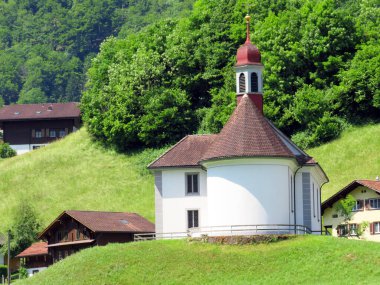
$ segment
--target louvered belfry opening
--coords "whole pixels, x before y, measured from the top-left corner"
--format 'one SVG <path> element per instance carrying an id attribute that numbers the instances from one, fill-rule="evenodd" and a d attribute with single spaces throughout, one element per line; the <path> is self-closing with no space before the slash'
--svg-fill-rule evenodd
<path id="1" fill-rule="evenodd" d="M 258 92 L 258 78 L 257 73 L 253 72 L 252 74 L 251 72 L 251 92 Z"/>
<path id="2" fill-rule="evenodd" d="M 239 77 L 239 93 L 244 93 L 246 92 L 245 85 L 246 85 L 245 82 L 245 76 L 242 72 Z"/>

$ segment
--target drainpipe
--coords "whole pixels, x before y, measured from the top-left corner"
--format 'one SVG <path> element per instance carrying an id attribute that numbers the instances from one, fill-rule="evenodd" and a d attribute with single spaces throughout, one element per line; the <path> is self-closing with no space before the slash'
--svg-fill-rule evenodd
<path id="1" fill-rule="evenodd" d="M 322 234 L 322 226 L 323 228 L 322 223 L 322 216 L 321 201 L 321 190 L 323 185 L 329 182 L 330 181 L 327 181 L 323 183 L 322 184 L 319 189 L 320 189 L 319 198 L 320 196 L 320 206 L 319 204 L 320 208 L 320 214 L 321 230 L 321 236 Z"/>
<path id="2" fill-rule="evenodd" d="M 302 166 L 298 168 L 297 169 L 294 174 L 293 185 L 294 183 L 293 190 L 294 188 L 293 192 L 294 190 L 293 199 L 294 215 L 294 228 L 295 234 L 297 233 L 296 228 L 297 223 L 296 220 L 296 175 L 298 171 L 302 168 Z"/>

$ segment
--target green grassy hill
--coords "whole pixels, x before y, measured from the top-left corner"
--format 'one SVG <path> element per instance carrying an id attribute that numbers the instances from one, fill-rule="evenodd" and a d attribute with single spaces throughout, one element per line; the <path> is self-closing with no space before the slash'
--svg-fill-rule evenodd
<path id="1" fill-rule="evenodd" d="M 18 284 L 45 285 L 108 284 L 236 284 L 377 284 L 380 280 L 380 243 L 349 240 L 318 236 L 301 236 L 290 240 L 267 244 L 238 246 L 234 245 L 221 245 L 198 243 L 190 243 L 184 240 L 158 241 L 123 244 L 112 244 L 105 247 L 97 247 L 85 250 L 60 262 L 31 278 L 17 283 Z"/>
<path id="2" fill-rule="evenodd" d="M 380 177 L 380 124 L 358 127 L 354 127 L 345 131 L 340 138 L 316 148 L 307 151 L 309 155 L 313 156 L 321 165 L 327 174 L 330 180 L 328 184 L 324 185 L 322 189 L 322 199 L 326 199 L 348 184 L 353 180 L 358 179 L 375 179 L 378 174 Z"/>
<path id="3" fill-rule="evenodd" d="M 43 227 L 47 226 L 61 211 L 68 209 L 123 211 L 137 212 L 154 222 L 154 201 L 153 178 L 144 167 L 163 150 L 146 150 L 135 154 L 123 155 L 110 150 L 106 150 L 102 147 L 91 141 L 85 129 L 83 129 L 62 140 L 46 147 L 11 159 L 0 160 L 0 195 L 1 199 L 0 214 L 0 231 L 5 232 L 16 209 L 21 200 L 29 201 L 35 207 Z"/>
<path id="4" fill-rule="evenodd" d="M 159 155 L 163 150 L 149 150 L 123 155 L 104 148 L 91 141 L 85 129 L 82 130 L 44 148 L 15 158 L 0 160 L 0 195 L 2 204 L 0 208 L 0 232 L 4 232 L 8 227 L 13 214 L 20 200 L 27 200 L 34 206 L 38 213 L 43 227 L 47 225 L 61 212 L 67 209 L 129 211 L 138 212 L 154 222 L 154 203 L 153 178 L 145 168 L 147 164 Z M 330 178 L 330 182 L 323 187 L 324 200 L 354 179 L 374 179 L 380 172 L 380 124 L 352 128 L 344 132 L 341 138 L 317 148 L 309 150 L 308 153 L 316 158 L 323 167 Z"/>

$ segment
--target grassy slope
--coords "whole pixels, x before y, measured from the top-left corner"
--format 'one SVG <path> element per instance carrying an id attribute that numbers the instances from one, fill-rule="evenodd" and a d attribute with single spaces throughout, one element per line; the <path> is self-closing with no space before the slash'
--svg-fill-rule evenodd
<path id="1" fill-rule="evenodd" d="M 37 284 L 41 285 L 78 284 L 180 284 L 329 284 L 375 284 L 380 281 L 380 244 L 376 243 L 333 238 L 329 237 L 304 236 L 294 239 L 270 244 L 237 246 L 219 245 L 196 243 L 189 243 L 183 240 L 143 242 L 128 244 L 114 244 L 104 247 L 98 247 L 82 251 L 52 266 L 48 270 L 18 284 Z"/>
<path id="2" fill-rule="evenodd" d="M 0 216 L 0 231 L 5 231 L 20 200 L 27 200 L 31 202 L 37 211 L 43 226 L 47 225 L 62 211 L 68 209 L 95 210 L 126 211 L 137 212 L 154 222 L 154 202 L 153 177 L 145 170 L 145 164 L 158 154 L 161 150 L 152 151 L 148 150 L 132 155 L 123 155 L 104 149 L 91 141 L 85 129 L 78 132 L 60 141 L 43 148 L 24 155 L 0 161 L 0 195 L 1 199 Z"/>
<path id="3" fill-rule="evenodd" d="M 328 198 L 353 180 L 358 179 L 373 179 L 380 174 L 380 124 L 375 125 L 369 125 L 362 127 L 355 127 L 345 131 L 339 139 L 308 151 L 308 153 L 318 161 L 324 169 L 330 179 L 329 183 L 323 186 L 322 191 L 322 196 L 323 200 Z"/>

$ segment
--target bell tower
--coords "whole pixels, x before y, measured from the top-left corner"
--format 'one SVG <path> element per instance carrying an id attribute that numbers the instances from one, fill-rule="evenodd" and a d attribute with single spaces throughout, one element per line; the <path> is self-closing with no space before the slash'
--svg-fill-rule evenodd
<path id="1" fill-rule="evenodd" d="M 241 97 L 245 94 L 247 94 L 261 112 L 263 112 L 263 77 L 262 75 L 264 67 L 261 62 L 261 56 L 259 51 L 257 47 L 251 43 L 250 38 L 250 22 L 251 18 L 248 14 L 245 18 L 246 22 L 246 40 L 244 44 L 240 46 L 237 52 L 237 61 L 235 65 L 236 79 L 236 86 L 237 100 L 239 104 Z"/>

